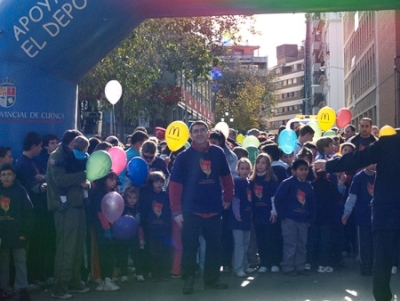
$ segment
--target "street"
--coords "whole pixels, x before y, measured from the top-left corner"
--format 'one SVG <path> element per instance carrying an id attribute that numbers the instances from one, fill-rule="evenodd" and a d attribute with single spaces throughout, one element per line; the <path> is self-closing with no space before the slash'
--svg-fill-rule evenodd
<path id="1" fill-rule="evenodd" d="M 121 289 L 115 292 L 99 292 L 95 291 L 96 284 L 90 284 L 92 290 L 88 293 L 82 294 L 73 294 L 73 300 L 102 301 L 116 300 L 120 301 L 131 300 L 164 300 L 169 301 L 190 300 L 229 301 L 236 300 L 303 301 L 373 301 L 372 290 L 372 277 L 360 276 L 358 264 L 354 259 L 345 259 L 345 266 L 337 269 L 331 273 L 317 273 L 314 269 L 309 276 L 300 276 L 292 277 L 286 276 L 281 273 L 252 274 L 247 278 L 238 278 L 231 274 L 221 273 L 221 280 L 230 285 L 228 290 L 203 290 L 201 278 L 196 279 L 194 295 L 185 295 L 181 294 L 183 279 L 172 279 L 167 282 L 156 282 L 148 281 L 138 284 L 132 274 L 128 283 L 116 283 Z M 52 300 L 50 290 L 31 292 L 32 301 L 38 301 Z M 392 286 L 393 293 L 398 295 L 400 291 L 399 279 L 400 275 L 393 275 L 392 280 Z"/>

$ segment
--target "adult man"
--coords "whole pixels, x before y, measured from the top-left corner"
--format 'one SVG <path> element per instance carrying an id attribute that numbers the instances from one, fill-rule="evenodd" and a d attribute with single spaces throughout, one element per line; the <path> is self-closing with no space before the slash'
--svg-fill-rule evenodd
<path id="1" fill-rule="evenodd" d="M 345 140 L 347 141 L 352 138 L 352 137 L 356 135 L 356 134 L 355 130 L 356 131 L 355 127 L 351 124 L 350 124 L 346 126 L 344 130 L 344 134 L 343 135 Z"/>
<path id="2" fill-rule="evenodd" d="M 55 288 L 51 297 L 61 299 L 68 299 L 72 297 L 69 292 L 83 293 L 89 291 L 89 288 L 84 287 L 81 282 L 80 270 L 82 262 L 86 229 L 86 221 L 84 207 L 84 196 L 81 187 L 88 188 L 89 184 L 86 180 L 86 172 L 82 171 L 74 173 L 67 173 L 64 166 L 60 166 L 48 164 L 47 169 L 47 191 L 48 209 L 54 212 L 54 217 L 56 232 L 56 252 L 54 268 Z M 63 135 L 61 143 L 55 151 L 50 154 L 50 159 L 57 161 L 63 160 L 69 152 L 72 152 L 74 138 L 83 134 L 76 130 L 67 130 Z M 60 203 L 60 197 L 57 191 L 57 187 L 68 188 L 67 195 L 67 201 L 71 207 L 63 211 L 58 211 Z"/>
<path id="3" fill-rule="evenodd" d="M 47 208 L 44 196 L 45 190 L 44 179 L 45 181 L 45 176 L 39 173 L 39 166 L 34 158 L 40 154 L 42 147 L 42 138 L 37 132 L 28 132 L 25 136 L 23 142 L 23 153 L 18 159 L 16 165 L 16 172 L 17 178 L 21 184 L 27 191 L 34 207 L 34 214 L 35 220 L 27 254 L 28 280 L 31 283 L 36 283 L 38 284 L 45 280 L 45 263 L 46 259 L 43 255 L 48 253 L 48 247 L 44 242 L 42 231 L 46 231 L 46 227 L 42 224 L 47 214 Z"/>
<path id="4" fill-rule="evenodd" d="M 202 121 L 196 121 L 191 125 L 190 134 L 192 141 L 191 147 L 179 154 L 176 159 L 170 180 L 169 189 L 171 208 L 175 220 L 182 228 L 183 255 L 182 260 L 183 278 L 185 282 L 183 289 L 183 294 L 193 294 L 194 277 L 196 270 L 196 256 L 199 243 L 199 237 L 200 231 L 206 241 L 206 251 L 204 273 L 204 287 L 212 289 L 226 289 L 227 285 L 219 282 L 219 273 L 221 253 L 221 231 L 222 227 L 221 212 L 228 207 L 233 197 L 233 181 L 225 155 L 222 149 L 209 143 L 209 131 L 206 123 Z M 222 202 L 222 189 L 225 194 Z"/>
<path id="5" fill-rule="evenodd" d="M 372 121 L 369 117 L 365 117 L 361 119 L 359 126 L 359 134 L 356 135 L 350 139 L 348 139 L 348 142 L 350 142 L 354 144 L 356 148 L 356 150 L 362 150 L 366 148 L 369 145 L 373 143 L 378 140 L 376 137 L 371 134 L 372 128 Z"/>
<path id="6" fill-rule="evenodd" d="M 389 301 L 392 297 L 390 286 L 391 268 L 395 257 L 399 255 L 393 251 L 393 244 L 400 233 L 400 178 L 398 175 L 400 168 L 400 160 L 398 160 L 398 154 L 400 147 L 400 134 L 382 137 L 376 142 L 365 148 L 364 150 L 348 153 L 339 159 L 332 160 L 328 162 L 324 160 L 319 160 L 315 162 L 315 171 L 338 172 L 348 170 L 355 170 L 376 163 L 376 176 L 374 188 L 373 213 L 373 228 L 374 234 L 375 256 L 373 272 L 373 293 L 376 301 Z"/>
<path id="7" fill-rule="evenodd" d="M 303 146 L 303 144 L 307 142 L 312 141 L 315 133 L 314 129 L 311 126 L 307 125 L 303 125 L 299 130 L 299 136 L 297 142 L 296 149 L 295 147 L 294 155 L 296 156 L 297 154 Z"/>

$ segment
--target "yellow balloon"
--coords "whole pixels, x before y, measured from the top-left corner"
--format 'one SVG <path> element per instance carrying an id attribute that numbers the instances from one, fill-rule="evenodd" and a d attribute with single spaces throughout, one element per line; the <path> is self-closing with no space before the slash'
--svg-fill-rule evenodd
<path id="1" fill-rule="evenodd" d="M 336 115 L 335 111 L 331 108 L 327 106 L 320 109 L 317 115 L 317 121 L 319 126 L 322 131 L 326 131 L 333 127 L 333 126 L 335 123 L 336 119 Z"/>
<path id="2" fill-rule="evenodd" d="M 245 138 L 243 134 L 239 134 L 236 136 L 236 140 L 238 143 L 242 143 L 242 142 L 244 139 Z"/>
<path id="3" fill-rule="evenodd" d="M 396 135 L 396 130 L 392 127 L 388 125 L 386 125 L 382 127 L 379 132 L 379 137 L 385 136 L 389 136 Z"/>
<path id="4" fill-rule="evenodd" d="M 165 133 L 165 138 L 168 148 L 172 151 L 176 151 L 183 147 L 188 140 L 189 136 L 189 129 L 187 125 L 183 122 L 181 121 L 175 121 L 168 125 L 168 126 Z"/>

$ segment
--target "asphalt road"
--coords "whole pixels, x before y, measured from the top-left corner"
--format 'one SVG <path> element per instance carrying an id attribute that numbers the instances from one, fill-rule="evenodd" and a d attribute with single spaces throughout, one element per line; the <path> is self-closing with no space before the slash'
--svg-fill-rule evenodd
<path id="1" fill-rule="evenodd" d="M 310 276 L 300 276 L 292 277 L 286 276 L 281 273 L 252 274 L 247 278 L 237 278 L 231 274 L 221 273 L 221 280 L 229 285 L 228 290 L 203 290 L 201 278 L 196 279 L 195 294 L 186 296 L 181 294 L 183 279 L 172 279 L 167 282 L 155 282 L 147 281 L 138 284 L 132 274 L 128 283 L 116 283 L 122 288 L 115 292 L 98 292 L 94 290 L 97 285 L 91 284 L 92 291 L 84 294 L 74 294 L 73 300 L 102 301 L 118 301 L 161 300 L 172 301 L 186 300 L 233 301 L 238 300 L 289 301 L 373 301 L 372 290 L 372 277 L 360 276 L 357 262 L 353 259 L 345 259 L 345 267 L 336 269 L 331 273 L 320 274 L 313 270 Z M 53 300 L 50 289 L 31 292 L 32 300 L 37 301 Z M 394 275 L 392 279 L 392 289 L 395 294 L 400 295 L 400 275 Z"/>

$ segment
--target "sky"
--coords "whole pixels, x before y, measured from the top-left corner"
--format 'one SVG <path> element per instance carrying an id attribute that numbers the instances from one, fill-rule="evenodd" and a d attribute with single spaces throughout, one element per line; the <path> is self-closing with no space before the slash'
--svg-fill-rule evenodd
<path id="1" fill-rule="evenodd" d="M 244 43 L 248 39 L 248 45 L 255 46 L 260 46 L 258 56 L 268 56 L 268 67 L 275 66 L 277 62 L 276 57 L 276 47 L 283 44 L 296 44 L 300 46 L 305 39 L 306 30 L 305 21 L 305 13 L 297 13 L 295 14 L 273 14 L 253 15 L 256 20 L 255 26 L 256 30 L 261 31 L 263 35 L 251 35 L 244 30 L 240 33 L 242 34 Z M 257 52 L 255 52 L 256 56 Z"/>

